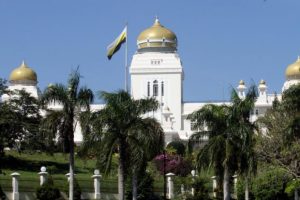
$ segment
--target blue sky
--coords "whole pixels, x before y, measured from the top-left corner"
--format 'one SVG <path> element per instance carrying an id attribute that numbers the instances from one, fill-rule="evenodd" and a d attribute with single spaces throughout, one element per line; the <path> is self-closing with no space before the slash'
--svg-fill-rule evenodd
<path id="1" fill-rule="evenodd" d="M 21 64 L 22 59 L 38 73 L 39 86 L 42 90 L 50 83 L 65 83 L 69 73 L 79 65 L 82 76 L 82 84 L 95 90 L 115 91 L 124 87 L 124 47 L 109 62 L 106 57 L 106 47 L 122 30 L 127 21 L 129 25 L 129 62 L 136 49 L 136 39 L 139 33 L 152 24 L 157 14 L 162 24 L 176 33 L 179 43 L 178 51 L 183 63 L 185 73 L 184 88 L 184 101 L 222 100 L 229 98 L 230 88 L 236 86 L 240 79 L 245 80 L 248 85 L 252 82 L 257 83 L 262 79 L 266 80 L 270 94 L 275 91 L 280 92 L 285 79 L 284 73 L 287 66 L 295 61 L 300 53 L 300 0 L 176 0 L 153 0 L 149 1 L 139 0 L 27 0 L 0 0 L 0 77 L 7 79 L 11 71 Z"/>

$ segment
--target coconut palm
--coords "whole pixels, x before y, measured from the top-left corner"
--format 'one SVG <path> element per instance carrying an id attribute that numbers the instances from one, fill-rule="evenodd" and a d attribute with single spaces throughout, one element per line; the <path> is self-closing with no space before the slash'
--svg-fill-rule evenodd
<path id="1" fill-rule="evenodd" d="M 150 159 L 162 149 L 163 143 L 163 132 L 158 122 L 151 118 L 142 115 L 155 110 L 158 108 L 158 103 L 154 98 L 135 100 L 126 92 L 121 90 L 115 93 L 101 92 L 99 97 L 105 101 L 105 107 L 101 110 L 92 114 L 90 118 L 92 125 L 91 129 L 87 129 L 89 134 L 85 134 L 85 140 L 84 147 L 98 151 L 98 161 L 106 174 L 108 173 L 111 168 L 112 158 L 114 152 L 118 152 L 119 156 L 118 178 L 119 186 L 119 200 L 124 200 L 124 187 L 125 175 L 132 173 L 135 178 L 140 165 Z M 136 179 L 133 178 L 134 191 L 136 191 Z M 98 128 L 93 128 L 94 126 Z"/>
<path id="2" fill-rule="evenodd" d="M 234 90 L 232 94 L 232 101 L 230 105 L 217 105 L 209 104 L 194 112 L 187 117 L 195 124 L 193 128 L 198 130 L 200 130 L 190 137 L 190 141 L 198 141 L 208 137 L 208 141 L 200 151 L 197 156 L 197 163 L 199 170 L 212 167 L 214 170 L 217 177 L 219 177 L 219 187 L 223 181 L 223 196 L 224 200 L 230 200 L 230 178 L 239 168 L 243 173 L 249 169 L 250 169 L 250 153 L 247 145 L 252 144 L 253 140 L 253 130 L 254 126 L 249 121 L 250 112 L 253 109 L 255 97 L 255 88 L 253 85 L 247 94 L 245 99 L 240 99 Z M 240 168 L 242 162 L 244 168 Z M 249 164 L 245 164 L 246 160 Z"/>
<path id="3" fill-rule="evenodd" d="M 69 152 L 69 172 L 70 176 L 69 183 L 69 199 L 73 200 L 74 180 L 74 132 L 78 123 L 80 113 L 84 110 L 89 110 L 90 103 L 93 102 L 93 92 L 89 89 L 85 87 L 79 87 L 80 80 L 80 76 L 78 69 L 70 74 L 67 85 L 59 84 L 50 85 L 44 92 L 42 96 L 42 100 L 45 105 L 49 105 L 53 104 L 61 106 L 61 109 L 56 109 L 54 110 L 50 108 L 47 112 L 45 120 L 46 125 L 52 133 L 54 138 L 58 132 L 59 139 L 63 142 L 65 151 Z"/>

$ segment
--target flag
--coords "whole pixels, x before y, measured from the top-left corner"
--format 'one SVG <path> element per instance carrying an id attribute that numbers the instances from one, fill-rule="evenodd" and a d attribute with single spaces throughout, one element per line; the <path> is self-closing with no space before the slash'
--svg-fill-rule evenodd
<path id="1" fill-rule="evenodd" d="M 127 26 L 126 26 L 120 35 L 107 47 L 107 56 L 109 60 L 110 60 L 113 55 L 118 51 L 123 43 L 126 42 L 127 38 Z"/>

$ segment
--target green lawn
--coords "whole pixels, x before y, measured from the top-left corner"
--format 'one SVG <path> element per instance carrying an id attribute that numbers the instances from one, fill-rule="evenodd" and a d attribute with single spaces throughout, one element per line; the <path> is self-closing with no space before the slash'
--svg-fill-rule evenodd
<path id="1" fill-rule="evenodd" d="M 68 155 L 66 154 L 57 153 L 52 156 L 44 153 L 32 153 L 34 154 L 22 153 L 20 154 L 14 151 L 7 151 L 5 157 L 1 161 L 2 170 L 3 174 L 0 175 L 0 184 L 5 191 L 11 191 L 11 178 L 10 173 L 17 172 L 21 174 L 20 178 L 19 189 L 20 192 L 34 192 L 39 185 L 39 177 L 38 172 L 40 172 L 41 166 L 45 166 L 52 177 L 55 185 L 63 191 L 66 191 L 68 186 L 67 183 L 67 179 L 65 175 L 69 171 L 68 160 Z M 75 160 L 75 176 L 79 183 L 83 192 L 93 192 L 93 181 L 91 177 L 95 168 L 96 162 L 94 159 L 85 160 L 77 158 Z M 117 192 L 117 177 L 115 173 L 107 177 L 103 177 L 101 181 L 101 191 L 109 193 Z"/>

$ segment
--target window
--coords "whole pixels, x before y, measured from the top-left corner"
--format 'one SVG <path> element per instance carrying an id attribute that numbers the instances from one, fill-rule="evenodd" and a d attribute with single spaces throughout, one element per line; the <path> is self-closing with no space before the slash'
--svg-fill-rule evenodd
<path id="1" fill-rule="evenodd" d="M 147 95 L 149 98 L 150 94 L 150 82 L 148 82 L 147 85 Z"/>
<path id="2" fill-rule="evenodd" d="M 161 85 L 161 96 L 164 96 L 164 82 L 162 80 Z"/>
<path id="3" fill-rule="evenodd" d="M 153 82 L 153 96 L 158 96 L 158 81 L 156 80 L 154 81 Z"/>
<path id="4" fill-rule="evenodd" d="M 258 115 L 258 109 L 256 109 L 255 114 Z"/>

